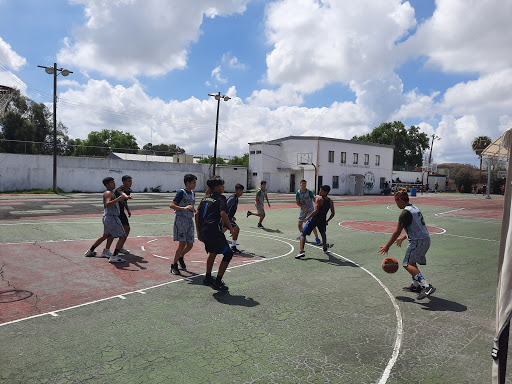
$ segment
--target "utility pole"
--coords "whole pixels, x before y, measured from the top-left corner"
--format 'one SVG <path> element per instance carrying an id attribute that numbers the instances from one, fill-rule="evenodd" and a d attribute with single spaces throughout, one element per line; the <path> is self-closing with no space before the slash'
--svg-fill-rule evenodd
<path id="1" fill-rule="evenodd" d="M 225 95 L 221 96 L 220 90 L 218 93 L 214 94 L 208 94 L 208 95 L 213 97 L 218 101 L 217 106 L 216 122 L 215 139 L 214 145 L 213 166 L 213 176 L 215 176 L 216 172 L 217 147 L 218 135 L 219 114 L 220 106 L 220 100 L 222 99 L 227 102 L 231 98 Z"/>

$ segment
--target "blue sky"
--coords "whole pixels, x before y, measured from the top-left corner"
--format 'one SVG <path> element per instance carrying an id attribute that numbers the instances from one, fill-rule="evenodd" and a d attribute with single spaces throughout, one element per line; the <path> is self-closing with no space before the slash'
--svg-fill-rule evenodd
<path id="1" fill-rule="evenodd" d="M 233 98 L 221 104 L 219 154 L 240 155 L 248 151 L 248 142 L 274 139 L 290 135 L 316 135 L 348 139 L 367 133 L 383 122 L 401 120 L 406 126 L 417 125 L 427 134 L 441 136 L 433 151 L 434 162 L 479 163 L 471 148 L 471 140 L 483 134 L 495 139 L 512 125 L 512 55 L 507 48 L 512 40 L 512 3 L 499 0 L 478 1 L 474 0 L 323 0 L 291 0 L 271 1 L 253 0 L 195 1 L 127 0 L 108 2 L 93 0 L 53 1 L 19 0 L 0 0 L 0 84 L 16 87 L 36 102 L 52 103 L 53 79 L 36 65 L 57 65 L 74 71 L 69 77 L 58 76 L 58 120 L 68 127 L 68 133 L 75 138 L 86 138 L 89 132 L 108 128 L 133 133 L 141 147 L 148 142 L 177 144 L 194 154 L 210 154 L 213 150 L 216 103 L 208 94 L 219 92 Z"/>

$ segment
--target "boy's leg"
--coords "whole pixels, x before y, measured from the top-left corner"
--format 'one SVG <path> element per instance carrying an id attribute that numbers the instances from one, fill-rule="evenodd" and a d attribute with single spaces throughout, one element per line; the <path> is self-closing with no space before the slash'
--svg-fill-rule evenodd
<path id="1" fill-rule="evenodd" d="M 110 239 L 110 235 L 106 235 L 104 234 L 95 241 L 95 242 L 87 252 L 86 250 L 85 256 L 90 257 L 96 256 L 96 254 L 95 249 L 104 241 Z"/>
<path id="2" fill-rule="evenodd" d="M 177 264 L 180 257 L 186 253 L 185 250 L 187 246 L 188 243 L 185 241 L 179 241 L 178 247 L 176 250 L 173 262 L 173 264 Z"/>
<path id="3" fill-rule="evenodd" d="M 320 245 L 320 243 L 321 243 L 318 235 L 317 228 L 315 228 L 314 227 L 313 232 L 315 236 L 316 245 Z M 324 251 L 325 249 L 325 242 L 324 244 Z"/>
<path id="4" fill-rule="evenodd" d="M 107 239 L 107 240 L 106 244 L 105 249 L 110 250 L 110 248 L 113 242 L 114 238 L 111 236 L 110 235 Z"/>

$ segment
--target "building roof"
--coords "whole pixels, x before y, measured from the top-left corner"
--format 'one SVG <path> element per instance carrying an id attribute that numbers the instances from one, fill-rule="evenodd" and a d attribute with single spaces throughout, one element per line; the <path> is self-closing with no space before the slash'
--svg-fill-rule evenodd
<path id="1" fill-rule="evenodd" d="M 126 160 L 137 161 L 141 161 L 162 162 L 173 162 L 173 158 L 169 156 L 144 155 L 139 154 L 119 153 L 112 153 L 108 155 L 109 158 Z"/>
<path id="2" fill-rule="evenodd" d="M 394 149 L 394 145 L 387 145 L 367 142 L 357 141 L 342 139 L 325 137 L 317 136 L 288 136 L 283 138 L 266 141 L 248 143 L 249 145 L 256 144 L 277 144 L 283 141 L 292 140 L 312 140 L 327 141 L 342 142 L 352 144 L 357 144 L 362 145 L 382 147 Z"/>
<path id="3" fill-rule="evenodd" d="M 512 127 L 506 131 L 497 139 L 487 147 L 484 150 L 481 155 L 484 156 L 498 158 L 503 158 L 508 160 L 509 153 L 509 149 L 507 143 L 507 136 L 510 137 Z"/>

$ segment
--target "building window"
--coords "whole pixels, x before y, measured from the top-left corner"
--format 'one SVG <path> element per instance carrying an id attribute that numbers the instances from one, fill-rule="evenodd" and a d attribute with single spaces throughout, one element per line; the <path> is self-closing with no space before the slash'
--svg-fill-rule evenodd
<path id="1" fill-rule="evenodd" d="M 369 165 L 369 154 L 365 154 L 364 157 L 364 165 Z"/>
<path id="2" fill-rule="evenodd" d="M 257 150 L 256 153 L 257 154 L 261 154 L 261 150 Z"/>
<path id="3" fill-rule="evenodd" d="M 328 162 L 333 163 L 334 161 L 334 151 L 329 151 L 328 156 Z"/>
<path id="4" fill-rule="evenodd" d="M 346 164 L 346 152 L 341 152 L 341 162 L 342 164 Z"/>
<path id="5" fill-rule="evenodd" d="M 358 164 L 358 153 L 353 153 L 353 164 Z"/>
<path id="6" fill-rule="evenodd" d="M 338 189 L 339 187 L 339 176 L 333 176 L 332 183 L 332 188 L 334 189 Z"/>
<path id="7" fill-rule="evenodd" d="M 251 174 L 253 175 L 251 176 L 257 176 L 257 173 L 255 172 Z"/>
<path id="8" fill-rule="evenodd" d="M 376 166 L 380 166 L 380 155 L 376 155 L 375 158 L 375 164 Z"/>
<path id="9" fill-rule="evenodd" d="M 255 154 L 255 151 L 250 151 L 250 154 Z"/>

